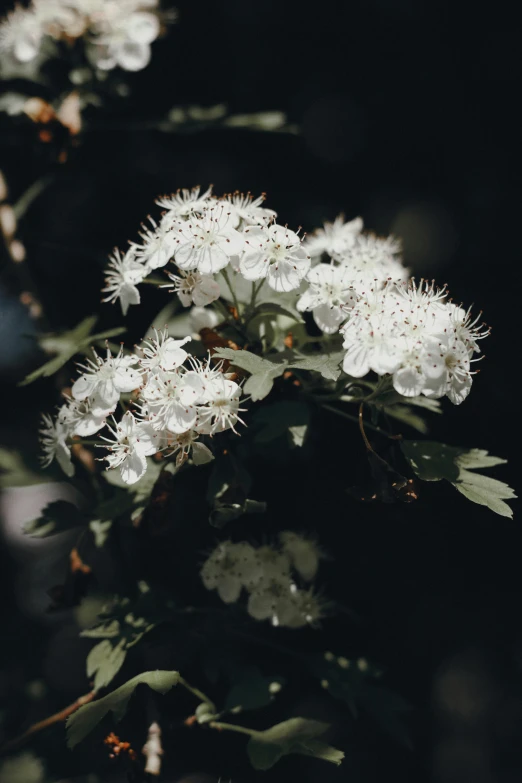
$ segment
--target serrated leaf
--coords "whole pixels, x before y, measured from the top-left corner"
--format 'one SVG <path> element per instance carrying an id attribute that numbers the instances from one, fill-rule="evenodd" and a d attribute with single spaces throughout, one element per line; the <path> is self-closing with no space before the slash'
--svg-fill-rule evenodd
<path id="1" fill-rule="evenodd" d="M 222 347 L 218 347 L 214 353 L 214 357 L 226 359 L 232 364 L 252 374 L 257 373 L 262 373 L 274 367 L 273 363 L 251 352 L 244 350 L 234 350 L 230 348 Z"/>
<path id="2" fill-rule="evenodd" d="M 263 770 L 270 769 L 282 756 L 294 753 L 312 756 L 340 765 L 345 753 L 316 740 L 330 728 L 329 724 L 318 721 L 297 717 L 275 725 L 264 731 L 253 732 L 247 746 L 247 752 L 251 763 L 254 769 Z"/>
<path id="3" fill-rule="evenodd" d="M 67 745 L 71 749 L 84 739 L 108 713 L 112 713 L 113 717 L 116 722 L 120 721 L 126 712 L 131 698 L 137 686 L 143 684 L 148 686 L 155 691 L 161 694 L 165 694 L 181 680 L 178 672 L 157 670 L 143 673 L 133 678 L 117 689 L 103 698 L 84 705 L 69 717 L 67 721 Z"/>
<path id="4" fill-rule="evenodd" d="M 252 374 L 247 380 L 244 386 L 244 393 L 251 396 L 253 401 L 258 401 L 267 397 L 273 388 L 274 380 L 282 375 L 286 367 L 279 367 L 275 366 L 263 372 Z"/>
<path id="5" fill-rule="evenodd" d="M 291 363 L 289 367 L 296 369 L 319 372 L 325 379 L 336 381 L 339 377 L 341 373 L 340 365 L 344 356 L 344 352 L 337 352 L 328 355 L 324 354 L 316 356 L 308 356 Z"/>
<path id="6" fill-rule="evenodd" d="M 411 407 L 402 404 L 398 405 L 387 406 L 382 408 L 386 415 L 400 422 L 409 426 L 422 434 L 426 434 L 428 431 L 428 426 L 423 418 L 418 414 L 413 411 Z"/>
<path id="7" fill-rule="evenodd" d="M 86 669 L 87 677 L 90 678 L 94 675 L 94 688 L 97 690 L 108 686 L 121 668 L 125 660 L 126 656 L 125 642 L 122 639 L 117 645 L 113 645 L 108 639 L 105 639 L 91 649 L 86 661 Z"/>
<path id="8" fill-rule="evenodd" d="M 492 467 L 501 464 L 506 464 L 508 460 L 489 455 L 488 451 L 479 449 L 471 449 L 460 454 L 457 459 L 457 463 L 461 469 L 470 470 L 478 468 L 483 468 Z"/>
<path id="9" fill-rule="evenodd" d="M 90 638 L 112 638 L 117 637 L 120 633 L 120 623 L 116 620 L 112 620 L 98 626 L 81 631 L 80 636 Z"/>
<path id="10" fill-rule="evenodd" d="M 450 447 L 445 444 L 429 441 L 416 441 L 404 440 L 400 443 L 403 453 L 418 477 L 426 481 L 437 481 L 445 479 L 453 483 L 458 477 L 460 470 L 455 459 L 464 451 L 460 448 Z"/>
<path id="11" fill-rule="evenodd" d="M 480 474 L 474 473 L 468 470 L 461 469 L 457 482 L 452 482 L 456 489 L 468 499 L 480 505 L 486 506 L 495 513 L 513 519 L 513 512 L 509 505 L 503 501 L 507 499 L 513 499 L 517 497 L 513 490 L 505 483 L 495 479 Z"/>
<path id="12" fill-rule="evenodd" d="M 287 362 L 276 363 L 258 356 L 248 351 L 242 350 L 235 351 L 233 349 L 220 347 L 216 349 L 214 355 L 218 358 L 224 358 L 231 362 L 232 365 L 251 373 L 244 386 L 244 393 L 251 396 L 254 401 L 260 400 L 267 396 L 272 389 L 274 380 L 283 374 L 287 368 Z"/>
<path id="13" fill-rule="evenodd" d="M 34 520 L 26 522 L 23 527 L 23 532 L 27 535 L 37 538 L 42 538 L 64 532 L 85 524 L 87 520 L 74 504 L 63 500 L 57 500 L 46 505 L 42 511 L 41 516 Z"/>

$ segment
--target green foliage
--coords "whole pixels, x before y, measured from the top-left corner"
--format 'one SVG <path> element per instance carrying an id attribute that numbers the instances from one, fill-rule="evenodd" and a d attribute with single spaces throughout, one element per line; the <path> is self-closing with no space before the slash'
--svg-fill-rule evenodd
<path id="1" fill-rule="evenodd" d="M 55 373 L 69 360 L 77 353 L 86 352 L 90 345 L 109 338 L 121 335 L 127 330 L 123 327 L 119 327 L 95 334 L 91 333 L 99 317 L 94 315 L 86 318 L 71 330 L 60 333 L 50 333 L 41 336 L 38 341 L 40 346 L 45 353 L 51 354 L 55 352 L 56 356 L 34 371 L 30 373 L 18 385 L 23 386 L 27 385 L 42 377 L 49 377 Z"/>
<path id="2" fill-rule="evenodd" d="M 465 450 L 434 442 L 401 441 L 401 446 L 403 453 L 420 479 L 430 481 L 447 480 L 462 494 L 474 503 L 487 506 L 492 511 L 502 516 L 512 518 L 513 514 L 512 510 L 505 501 L 516 498 L 514 491 L 504 482 L 472 471 L 478 468 L 495 466 L 507 462 L 501 458 L 490 456 L 487 451 L 477 449 Z"/>
<path id="3" fill-rule="evenodd" d="M 63 500 L 57 500 L 46 505 L 42 511 L 41 516 L 34 520 L 26 522 L 23 527 L 23 532 L 31 537 L 42 538 L 73 529 L 73 528 L 85 525 L 86 521 L 85 517 L 74 504 Z"/>
<path id="4" fill-rule="evenodd" d="M 317 739 L 321 736 L 331 727 L 328 723 L 296 717 L 275 725 L 264 731 L 253 731 L 247 746 L 247 752 L 251 763 L 255 770 L 268 770 L 282 757 L 289 754 L 300 754 L 314 757 L 340 765 L 344 757 L 343 752 Z"/>
<path id="5" fill-rule="evenodd" d="M 272 302 L 263 302 L 256 307 L 250 318 L 252 321 L 255 317 L 266 315 L 278 315 L 285 316 L 299 323 L 303 323 L 304 322 L 301 314 L 296 310 L 290 306 L 282 306 L 278 303 Z"/>
<path id="6" fill-rule="evenodd" d="M 155 671 L 145 672 L 133 678 L 117 689 L 103 698 L 82 706 L 67 719 L 67 746 L 72 749 L 87 736 L 108 713 L 112 713 L 114 720 L 118 723 L 126 713 L 131 698 L 137 686 L 143 684 L 148 686 L 155 691 L 163 695 L 180 682 L 180 676 L 178 672 L 157 670 Z"/>
<path id="7" fill-rule="evenodd" d="M 249 498 L 248 494 L 252 483 L 248 470 L 230 452 L 217 457 L 214 461 L 207 489 L 207 499 L 211 507 L 209 521 L 212 526 L 220 529 L 230 522 L 241 517 L 242 515 L 252 513 L 262 513 L 266 511 L 266 503 Z"/>
<path id="8" fill-rule="evenodd" d="M 337 657 L 331 653 L 326 653 L 322 656 L 311 656 L 307 659 L 309 669 L 320 680 L 323 687 L 335 698 L 345 702 L 355 718 L 360 709 L 369 714 L 382 729 L 397 741 L 409 748 L 412 744 L 409 730 L 402 720 L 402 714 L 411 710 L 411 706 L 396 693 L 383 686 L 370 682 L 381 674 L 380 670 L 368 663 L 365 659 L 349 660 L 343 657 Z"/>
<path id="9" fill-rule="evenodd" d="M 288 433 L 293 444 L 301 447 L 310 419 L 310 407 L 302 401 L 285 401 L 276 402 L 259 408 L 253 415 L 251 421 L 251 426 L 254 432 L 254 443 L 267 443 Z"/>
<path id="10" fill-rule="evenodd" d="M 264 676 L 258 667 L 253 665 L 237 665 L 234 672 L 235 680 L 233 685 L 226 698 L 223 708 L 225 712 L 233 711 L 258 709 L 269 705 L 274 700 L 274 695 L 285 682 L 284 678 L 277 676 Z"/>
<path id="11" fill-rule="evenodd" d="M 88 679 L 94 676 L 94 689 L 98 690 L 109 685 L 124 663 L 126 655 L 125 642 L 122 638 L 115 646 L 107 639 L 105 639 L 91 649 L 86 661 L 86 671 Z"/>
<path id="12" fill-rule="evenodd" d="M 41 473 L 33 472 L 26 464 L 21 454 L 13 450 L 0 448 L 0 489 L 29 486 L 48 482 L 48 478 Z"/>

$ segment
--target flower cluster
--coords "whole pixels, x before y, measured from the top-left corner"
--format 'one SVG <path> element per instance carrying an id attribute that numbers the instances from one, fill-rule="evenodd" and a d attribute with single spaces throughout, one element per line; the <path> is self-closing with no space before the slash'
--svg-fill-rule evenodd
<path id="1" fill-rule="evenodd" d="M 370 234 L 362 233 L 363 223 L 361 217 L 346 223 L 341 215 L 332 223 L 327 223 L 306 240 L 305 246 L 314 261 L 324 259 L 325 263 L 318 263 L 311 268 L 306 277 L 309 287 L 298 300 L 297 307 L 300 311 L 311 311 L 318 327 L 326 334 L 332 334 L 338 331 L 341 324 L 346 318 L 346 308 L 354 304 L 358 296 L 370 287 L 383 287 L 388 280 L 405 280 L 408 274 L 399 257 L 400 243 L 393 237 L 382 239 Z"/>
<path id="2" fill-rule="evenodd" d="M 295 291 L 310 269 L 311 261 L 298 234 L 276 223 L 276 212 L 262 206 L 264 197 L 253 198 L 250 194 L 237 193 L 219 198 L 213 196 L 210 188 L 203 192 L 198 187 L 160 198 L 156 203 L 164 209 L 159 222 L 149 217 L 149 225 L 143 227 L 140 243 L 131 243 L 130 249 L 123 256 L 117 249 L 109 262 L 105 291 L 108 295 L 104 301 L 119 301 L 125 314 L 130 304 L 139 304 L 140 296 L 137 286 L 153 271 L 173 261 L 178 269 L 176 273 L 167 273 L 171 281 L 167 286 L 178 295 L 183 306 L 206 306 L 219 297 L 221 292 L 220 285 L 214 276 L 227 271 L 227 267 L 240 274 L 245 280 L 254 282 L 266 280 L 271 289 L 277 292 Z"/>
<path id="3" fill-rule="evenodd" d="M 32 62 L 44 49 L 48 39 L 69 41 L 83 38 L 87 57 L 93 66 L 104 71 L 119 67 L 129 71 L 137 71 L 145 68 L 150 59 L 150 45 L 159 35 L 161 26 L 157 0 L 33 0 L 28 8 L 16 7 L 0 25 L 0 49 L 19 63 Z"/>
<path id="4" fill-rule="evenodd" d="M 238 600 L 243 588 L 249 593 L 247 612 L 256 620 L 270 619 L 273 625 L 297 628 L 317 622 L 324 614 L 323 603 L 310 586 L 301 589 L 296 583 L 296 573 L 304 583 L 310 583 L 315 577 L 322 554 L 316 543 L 312 540 L 290 531 L 280 533 L 278 547 L 265 545 L 257 548 L 246 542 L 235 543 L 228 541 L 221 542 L 210 555 L 202 567 L 201 576 L 204 586 L 210 590 L 216 589 L 221 599 L 226 603 L 233 603 Z"/>
<path id="5" fill-rule="evenodd" d="M 460 404 L 468 396 L 472 382 L 471 362 L 474 353 L 479 351 L 478 340 L 487 336 L 488 331 L 472 319 L 470 312 L 448 300 L 445 288 L 439 289 L 434 284 L 422 281 L 418 284 L 411 282 L 389 282 L 382 288 L 377 284 L 359 296 L 349 310 L 349 319 L 341 328 L 346 352 L 342 368 L 349 375 L 360 379 L 372 370 L 380 376 L 390 374 L 396 391 L 407 398 L 422 395 L 433 398 L 447 397 L 455 404 Z"/>
<path id="6" fill-rule="evenodd" d="M 68 476 L 73 473 L 70 448 L 74 437 L 89 437 L 106 427 L 106 434 L 100 436 L 110 452 L 106 458 L 110 468 L 120 468 L 122 480 L 131 485 L 143 476 L 147 466 L 146 457 L 162 452 L 175 456 L 178 466 L 190 456 L 196 466 L 213 459 L 212 451 L 198 439 L 230 429 L 234 430 L 240 419 L 240 386 L 223 372 L 221 364 L 212 364 L 210 357 L 204 362 L 190 355 L 183 347 L 191 339 L 175 340 L 165 332 L 156 332 L 154 337 L 143 341 L 135 353 L 125 355 L 122 350 L 114 357 L 108 348 L 104 359 L 93 350 L 94 357 L 80 368 L 84 371 L 73 384 L 70 395 L 53 420 L 45 415 L 40 433 L 44 465 L 48 465 L 55 457 Z M 118 423 L 114 415 L 117 405 L 132 392 L 137 413 L 127 410 Z"/>

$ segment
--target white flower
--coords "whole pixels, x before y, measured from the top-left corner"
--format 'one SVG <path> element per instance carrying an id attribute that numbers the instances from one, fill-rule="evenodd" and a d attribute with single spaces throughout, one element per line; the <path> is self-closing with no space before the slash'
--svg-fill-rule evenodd
<path id="1" fill-rule="evenodd" d="M 139 233 L 144 242 L 140 245 L 133 243 L 131 245 L 137 257 L 147 266 L 149 271 L 155 269 L 165 266 L 169 262 L 173 255 L 176 243 L 176 237 L 172 230 L 163 224 L 157 225 L 153 219 L 149 217 L 152 229 L 143 226 L 143 233 Z"/>
<path id="2" fill-rule="evenodd" d="M 147 404 L 150 423 L 156 431 L 166 429 L 175 434 L 182 434 L 195 427 L 198 413 L 196 405 L 202 398 L 203 390 L 203 381 L 196 372 L 182 372 L 174 370 L 169 373 L 161 371 L 149 378 L 140 395 Z"/>
<path id="3" fill-rule="evenodd" d="M 58 416 L 55 421 L 47 414 L 42 414 L 41 425 L 39 432 L 41 446 L 44 453 L 40 459 L 43 468 L 48 467 L 55 458 L 67 477 L 71 477 L 74 473 L 74 467 L 71 460 L 71 453 L 66 441 L 69 435 L 69 429 L 64 422 L 62 417 Z"/>
<path id="4" fill-rule="evenodd" d="M 146 457 L 154 454 L 158 451 L 159 435 L 146 423 L 137 421 L 129 410 L 117 425 L 115 421 L 115 427 L 107 426 L 114 438 L 112 439 L 102 436 L 102 440 L 107 441 L 110 454 L 105 458 L 111 468 L 119 467 L 123 481 L 128 484 L 134 484 L 143 476 L 146 470 Z"/>
<path id="5" fill-rule="evenodd" d="M 142 342 L 138 349 L 143 355 L 140 364 L 143 369 L 153 373 L 159 370 L 170 371 L 180 367 L 190 355 L 181 347 L 191 340 L 190 336 L 179 340 L 169 337 L 166 329 L 161 332 L 154 330 L 156 336 Z"/>
<path id="6" fill-rule="evenodd" d="M 204 193 L 200 194 L 201 188 L 198 186 L 190 190 L 186 189 L 179 190 L 169 196 L 164 196 L 156 200 L 156 204 L 168 210 L 163 219 L 171 226 L 173 221 L 179 218 L 187 218 L 197 213 L 201 213 L 213 203 L 212 192 L 212 185 Z"/>
<path id="7" fill-rule="evenodd" d="M 88 359 L 86 365 L 80 365 L 86 372 L 75 381 L 72 387 L 72 396 L 77 400 L 82 401 L 89 397 L 93 398 L 93 408 L 104 410 L 113 406 L 118 402 L 121 393 L 130 392 L 142 385 L 142 378 L 141 373 L 133 367 L 139 359 L 135 356 L 124 356 L 122 348 L 115 358 L 107 348 L 107 358 L 103 361 L 93 348 L 94 360 Z"/>
<path id="8" fill-rule="evenodd" d="M 274 626 L 285 626 L 295 615 L 295 610 L 293 598 L 293 593 L 296 589 L 290 578 L 281 576 L 269 578 L 251 592 L 248 600 L 247 609 L 250 616 L 257 620 L 270 619 Z"/>
<path id="9" fill-rule="evenodd" d="M 231 428 L 235 433 L 235 426 L 238 422 L 245 424 L 239 416 L 239 403 L 241 392 L 240 386 L 234 382 L 225 378 L 221 372 L 211 372 L 206 379 L 202 373 L 204 388 L 201 400 L 204 404 L 198 408 L 198 419 L 196 427 L 198 432 L 211 435 Z"/>
<path id="10" fill-rule="evenodd" d="M 313 592 L 313 587 L 306 591 L 302 590 L 295 590 L 293 593 L 292 615 L 285 617 L 285 626 L 292 628 L 299 628 L 308 625 L 315 625 L 324 615 L 323 603 L 319 597 Z"/>
<path id="11" fill-rule="evenodd" d="M 340 325 L 346 318 L 346 310 L 356 301 L 356 295 L 352 285 L 352 279 L 350 271 L 345 267 L 321 263 L 310 269 L 306 278 L 310 285 L 297 302 L 297 309 L 301 311 L 312 310 L 315 322 L 322 331 L 328 334 L 332 334 L 338 331 Z"/>
<path id="12" fill-rule="evenodd" d="M 462 306 L 458 306 L 451 302 L 447 302 L 447 306 L 453 327 L 457 338 L 465 344 L 470 354 L 481 351 L 477 341 L 485 338 L 490 334 L 490 330 L 484 324 L 479 323 L 482 313 L 479 313 L 475 319 L 472 318 L 471 309 L 465 310 Z"/>
<path id="13" fill-rule="evenodd" d="M 346 374 L 358 378 L 364 377 L 371 370 L 380 375 L 394 372 L 400 364 L 400 356 L 397 349 L 397 337 L 392 320 L 386 312 L 378 315 L 373 315 L 366 319 L 352 317 L 342 329 L 344 339 L 343 347 L 347 349 L 343 362 L 343 369 Z"/>
<path id="14" fill-rule="evenodd" d="M 307 273 L 311 264 L 310 258 L 305 251 L 297 234 L 282 226 L 276 224 L 266 227 L 253 227 L 246 229 L 244 233 L 246 248 L 239 265 L 240 271 L 247 280 L 255 281 L 266 277 L 271 288 L 280 292 L 286 292 L 296 289 Z"/>
<path id="15" fill-rule="evenodd" d="M 265 208 L 261 206 L 265 199 L 265 193 L 254 199 L 250 193 L 244 194 L 237 191 L 230 195 L 226 196 L 225 200 L 232 207 L 238 218 L 248 225 L 265 224 L 277 217 L 277 213 L 270 209 Z"/>
<path id="16" fill-rule="evenodd" d="M 116 302 L 119 298 L 123 315 L 126 315 L 130 304 L 140 304 L 140 296 L 137 286 L 147 275 L 149 271 L 144 264 L 136 260 L 135 250 L 131 247 L 124 256 L 115 248 L 106 271 L 106 287 L 101 291 L 110 294 L 102 302 Z"/>
<path id="17" fill-rule="evenodd" d="M 199 333 L 204 329 L 213 329 L 219 324 L 222 319 L 218 313 L 218 312 L 211 308 L 206 307 L 192 307 L 189 313 L 189 321 L 191 332 L 198 339 L 200 339 Z"/>
<path id="18" fill-rule="evenodd" d="M 353 282 L 352 284 L 358 293 L 363 293 L 370 287 L 383 286 L 390 280 L 405 281 L 409 273 L 402 264 L 398 255 L 400 251 L 400 243 L 392 236 L 385 238 L 380 238 L 370 234 L 360 234 L 355 237 L 353 244 L 339 252 L 332 251 L 331 255 L 334 260 L 349 270 Z"/>
<path id="19" fill-rule="evenodd" d="M 426 379 L 422 392 L 425 396 L 437 398 L 447 395 L 454 404 L 461 404 L 470 392 L 472 381 L 470 369 L 470 358 L 467 346 L 456 337 L 450 337 L 445 341 L 439 341 L 433 338 L 427 342 L 422 368 Z"/>
<path id="20" fill-rule="evenodd" d="M 209 590 L 217 589 L 220 598 L 226 603 L 233 603 L 238 600 L 242 589 L 248 576 L 255 550 L 247 542 L 234 543 L 226 541 L 219 544 L 204 564 L 201 570 L 201 576 L 204 586 Z"/>
<path id="21" fill-rule="evenodd" d="M 0 25 L 0 51 L 10 52 L 19 63 L 31 62 L 39 53 L 44 31 L 40 20 L 33 10 L 18 7 L 11 11 Z"/>
<path id="22" fill-rule="evenodd" d="M 167 456 L 177 454 L 176 461 L 176 467 L 184 463 L 192 453 L 192 460 L 195 465 L 200 465 L 205 464 L 213 460 L 214 456 L 208 447 L 204 444 L 198 441 L 198 433 L 189 429 L 187 432 L 179 434 L 173 437 L 168 439 L 168 452 Z"/>
<path id="23" fill-rule="evenodd" d="M 290 580 L 291 564 L 289 555 L 285 551 L 280 551 L 268 545 L 259 547 L 255 551 L 255 556 L 248 577 L 247 587 L 250 589 L 261 588 L 269 583 L 273 580 L 286 582 Z"/>
<path id="24" fill-rule="evenodd" d="M 183 306 L 188 307 L 193 304 L 199 307 L 204 307 L 219 298 L 220 294 L 220 286 L 212 277 L 201 274 L 195 271 L 187 272 L 181 271 L 179 275 L 166 272 L 173 284 L 161 287 L 167 287 L 173 292 L 177 294 Z"/>
<path id="25" fill-rule="evenodd" d="M 354 245 L 356 238 L 363 229 L 363 223 L 362 218 L 358 217 L 351 221 L 345 223 L 344 215 L 342 214 L 335 219 L 333 223 L 325 222 L 323 228 L 318 229 L 312 234 L 307 236 L 303 244 L 307 252 L 312 258 L 316 258 L 325 253 L 332 257 L 343 253 Z"/>
<path id="26" fill-rule="evenodd" d="M 66 402 L 60 410 L 59 417 L 67 426 L 70 434 L 82 437 L 89 437 L 96 433 L 105 425 L 107 417 L 114 412 L 116 406 L 114 405 L 104 409 L 97 407 L 93 407 L 93 401 L 88 398 L 82 401 L 78 401 L 73 398 L 68 397 Z"/>
<path id="27" fill-rule="evenodd" d="M 159 21 L 156 15 L 147 12 L 139 11 L 128 12 L 128 8 L 121 6 L 114 15 L 106 14 L 105 18 L 100 19 L 94 30 L 96 34 L 87 52 L 94 65 L 102 70 L 110 70 L 118 66 L 127 71 L 137 71 L 143 69 L 149 63 L 151 54 L 150 45 L 158 36 L 160 29 Z"/>
<path id="28" fill-rule="evenodd" d="M 242 252 L 244 245 L 244 238 L 233 226 L 230 213 L 224 204 L 218 204 L 205 210 L 201 217 L 194 217 L 185 222 L 177 222 L 175 229 L 175 241 L 174 256 L 176 263 L 180 269 L 187 270 L 195 269 L 204 275 L 212 275 L 227 266 L 231 257 Z"/>
<path id="29" fill-rule="evenodd" d="M 315 578 L 322 553 L 315 541 L 293 532 L 289 531 L 284 531 L 278 535 L 282 545 L 283 552 L 288 555 L 294 568 L 304 580 L 310 582 Z"/>

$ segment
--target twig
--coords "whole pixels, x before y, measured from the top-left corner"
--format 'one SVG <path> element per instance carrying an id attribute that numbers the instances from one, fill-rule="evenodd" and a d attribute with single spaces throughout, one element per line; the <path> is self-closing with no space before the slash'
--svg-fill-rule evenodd
<path id="1" fill-rule="evenodd" d="M 60 711 L 32 725 L 22 734 L 4 743 L 0 750 L 0 755 L 10 751 L 22 745 L 34 735 L 47 728 L 53 725 L 64 721 L 72 714 L 84 705 L 90 702 L 97 696 L 97 690 L 93 690 L 88 693 L 80 697 L 72 704 Z"/>

